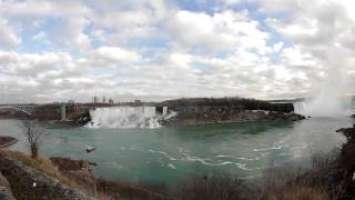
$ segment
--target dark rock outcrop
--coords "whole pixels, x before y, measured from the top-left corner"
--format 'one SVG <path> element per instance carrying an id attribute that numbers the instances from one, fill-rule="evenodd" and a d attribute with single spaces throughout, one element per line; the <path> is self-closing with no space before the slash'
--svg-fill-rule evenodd
<path id="1" fill-rule="evenodd" d="M 157 193 L 136 185 L 127 183 L 123 183 L 105 180 L 103 179 L 98 179 L 97 182 L 97 190 L 101 192 L 108 195 L 113 199 L 126 199 L 147 200 L 173 200 L 170 198 L 168 198 L 161 194 Z"/>
<path id="2" fill-rule="evenodd" d="M 87 124 L 87 123 L 91 121 L 91 116 L 89 111 L 84 111 L 86 112 L 83 112 L 77 115 L 72 116 L 72 119 L 70 119 L 76 123 L 74 124 L 80 125 L 78 126 L 83 126 Z"/>
<path id="3" fill-rule="evenodd" d="M 90 197 L 78 190 L 69 187 L 61 183 L 56 179 L 49 176 L 40 171 L 25 165 L 20 161 L 14 160 L 1 155 L 0 160 L 0 171 L 9 182 L 14 195 L 17 200 L 94 200 L 94 198 Z"/>
<path id="4" fill-rule="evenodd" d="M 50 124 L 62 128 L 71 128 L 80 127 L 85 125 L 91 121 L 91 117 L 89 111 L 84 111 L 86 112 L 79 113 L 75 113 L 69 116 L 67 120 L 60 120 L 50 121 Z"/>
<path id="5" fill-rule="evenodd" d="M 91 194 L 95 191 L 100 195 L 104 195 L 108 199 L 118 199 L 157 200 L 166 200 L 167 198 L 160 194 L 152 191 L 143 187 L 129 183 L 123 182 L 114 181 L 110 181 L 99 178 L 94 177 L 91 173 L 91 165 L 97 165 L 86 160 L 75 160 L 67 158 L 57 157 L 49 158 L 55 166 L 56 165 L 61 172 L 65 175 L 69 177 L 81 186 L 86 189 L 85 191 Z"/>
<path id="6" fill-rule="evenodd" d="M 351 128 L 345 128 L 337 130 L 337 132 L 341 132 L 347 138 L 347 142 L 343 145 L 341 152 L 340 161 L 341 165 L 346 168 L 349 173 L 354 173 L 355 171 L 355 162 L 354 158 L 355 152 L 355 127 Z"/>
<path id="7" fill-rule="evenodd" d="M 259 110 L 272 111 L 285 112 L 289 113 L 294 111 L 293 103 L 280 103 L 282 102 L 275 103 L 259 100 L 253 99 L 239 98 L 236 97 L 232 98 L 196 98 L 178 99 L 165 101 L 159 104 L 162 106 L 167 106 L 171 109 L 178 112 L 184 111 L 185 112 L 189 111 L 193 111 L 199 108 L 211 107 L 216 108 L 222 108 L 236 110 Z"/>
<path id="8" fill-rule="evenodd" d="M 341 133 L 347 138 L 347 142 L 342 146 L 340 156 L 339 154 L 338 163 L 340 168 L 343 169 L 344 173 L 343 180 L 343 184 L 347 193 L 351 196 L 355 194 L 355 161 L 354 157 L 355 153 L 355 125 L 351 128 L 343 128 L 336 131 Z"/>
<path id="9" fill-rule="evenodd" d="M 93 164 L 86 160 L 73 160 L 68 158 L 56 157 L 49 158 L 53 164 L 58 167 L 59 171 L 68 177 L 72 179 L 88 193 L 94 196 L 96 196 L 96 179 L 91 172 L 91 167 L 89 166 Z"/>
<path id="10" fill-rule="evenodd" d="M 0 199 L 3 200 L 15 200 L 15 199 L 12 193 L 10 185 L 5 177 L 0 173 Z"/>

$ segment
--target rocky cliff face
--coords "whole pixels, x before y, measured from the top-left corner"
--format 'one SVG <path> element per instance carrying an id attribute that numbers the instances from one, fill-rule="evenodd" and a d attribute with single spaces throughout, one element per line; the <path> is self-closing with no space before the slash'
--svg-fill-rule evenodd
<path id="1" fill-rule="evenodd" d="M 289 113 L 294 111 L 294 107 L 292 103 L 273 103 L 266 101 L 258 100 L 254 99 L 236 98 L 189 98 L 187 99 L 178 99 L 165 101 L 159 104 L 162 106 L 167 106 L 171 109 L 178 112 L 183 111 L 183 112 L 192 111 L 197 110 L 195 109 L 222 108 L 236 110 L 259 110 L 272 111 L 285 112 Z"/>
<path id="2" fill-rule="evenodd" d="M 86 160 L 75 160 L 67 158 L 57 157 L 52 157 L 51 160 L 53 164 L 57 166 L 60 171 L 65 175 L 69 177 L 82 187 L 86 193 L 100 197 L 100 199 L 110 199 L 114 200 L 123 199 L 148 200 L 164 200 L 168 199 L 162 195 L 136 185 L 124 182 L 110 181 L 99 178 L 95 178 L 92 174 L 90 165 L 94 164 Z"/>
<path id="3" fill-rule="evenodd" d="M 252 121 L 259 121 L 282 120 L 295 121 L 303 119 L 305 118 L 298 114 L 293 113 L 294 108 L 292 103 L 273 103 L 253 99 L 233 98 L 195 98 L 191 99 L 181 99 L 166 101 L 162 103 L 163 106 L 167 106 L 169 110 L 178 113 L 175 117 L 160 121 L 162 125 L 189 125 L 200 124 L 223 123 L 228 123 Z"/>
<path id="4" fill-rule="evenodd" d="M 355 125 L 351 128 L 345 128 L 337 130 L 337 132 L 340 132 L 346 137 L 347 141 L 342 147 L 341 152 L 339 159 L 341 166 L 345 168 L 348 174 L 348 178 L 351 179 L 350 182 L 354 183 L 355 177 L 355 162 L 354 158 L 355 152 Z M 355 195 L 355 186 L 353 183 L 353 192 Z"/>
<path id="5" fill-rule="evenodd" d="M 194 111 L 189 110 L 188 112 L 184 111 L 180 111 L 175 117 L 165 120 L 161 122 L 164 125 L 188 125 L 201 124 L 224 123 L 231 123 L 253 121 L 268 121 L 277 120 L 296 121 L 304 119 L 304 116 L 297 114 L 293 113 L 289 113 L 274 111 L 252 110 L 238 110 L 232 109 L 225 107 L 204 107 L 202 108 L 198 108 Z"/>
<path id="6" fill-rule="evenodd" d="M 69 187 L 61 183 L 56 179 L 49 176 L 35 169 L 25 165 L 20 161 L 11 159 L 1 155 L 0 160 L 0 171 L 8 181 L 11 186 L 12 191 L 14 195 L 17 200 L 83 200 L 94 200 L 94 198 L 88 196 L 80 191 Z"/>
<path id="7" fill-rule="evenodd" d="M 5 177 L 0 173 L 0 199 L 3 200 L 15 200 L 15 199 L 12 193 L 10 185 Z"/>
<path id="8" fill-rule="evenodd" d="M 93 196 L 97 196 L 96 181 L 96 179 L 91 172 L 90 162 L 86 160 L 73 160 L 68 158 L 56 157 L 55 157 L 50 158 L 50 159 L 54 165 L 58 167 L 59 171 L 63 173 L 65 176 L 69 177 L 75 181 L 86 193 L 91 195 Z"/>

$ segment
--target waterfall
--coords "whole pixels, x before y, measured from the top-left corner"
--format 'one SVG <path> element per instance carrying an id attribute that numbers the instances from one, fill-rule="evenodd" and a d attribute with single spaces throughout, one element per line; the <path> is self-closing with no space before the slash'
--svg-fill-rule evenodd
<path id="1" fill-rule="evenodd" d="M 119 107 L 98 108 L 90 111 L 91 118 L 91 122 L 86 126 L 89 128 L 157 128 L 161 127 L 159 120 L 163 119 L 167 119 L 175 115 L 175 113 L 166 111 L 164 114 L 160 114 L 156 113 L 156 108 L 153 106 L 143 106 L 139 107 L 125 106 L 121 106 Z"/>
<path id="2" fill-rule="evenodd" d="M 309 97 L 304 100 L 303 105 L 301 103 L 297 105 L 300 112 L 305 115 L 315 117 L 339 117 L 348 116 L 351 112 L 351 98 L 345 95 L 351 91 L 352 91 L 351 82 L 347 73 L 346 69 L 352 66 L 350 60 L 345 58 L 347 50 L 336 45 L 332 46 L 332 44 L 324 53 L 325 57 L 320 64 L 324 73 L 324 77 L 322 77 L 322 80 L 315 82 L 312 87 L 314 91 L 309 91 Z M 329 38 L 330 40 L 334 40 L 334 38 Z M 332 42 L 333 45 L 337 42 Z"/>
<path id="3" fill-rule="evenodd" d="M 317 97 L 312 99 L 307 99 L 303 101 L 294 103 L 294 109 L 295 113 L 301 114 L 306 116 L 321 117 L 338 117 L 350 115 L 351 111 L 351 107 L 350 102 L 348 99 L 344 98 L 321 98 Z"/>
<path id="4" fill-rule="evenodd" d="M 293 103 L 294 107 L 294 112 L 300 114 L 305 114 L 304 111 L 305 113 L 305 109 L 306 105 L 305 102 L 301 101 L 302 102 L 297 102 Z"/>

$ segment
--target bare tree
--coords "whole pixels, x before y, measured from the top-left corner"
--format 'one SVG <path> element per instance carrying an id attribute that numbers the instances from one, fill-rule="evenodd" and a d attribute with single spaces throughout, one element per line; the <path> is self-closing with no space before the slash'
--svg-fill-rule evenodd
<path id="1" fill-rule="evenodd" d="M 25 136 L 31 152 L 31 156 L 32 158 L 36 158 L 38 157 L 39 147 L 41 141 L 41 137 L 44 135 L 45 131 L 45 129 L 41 127 L 38 121 L 34 120 L 25 120 L 24 122 L 23 120 L 24 132 Z"/>

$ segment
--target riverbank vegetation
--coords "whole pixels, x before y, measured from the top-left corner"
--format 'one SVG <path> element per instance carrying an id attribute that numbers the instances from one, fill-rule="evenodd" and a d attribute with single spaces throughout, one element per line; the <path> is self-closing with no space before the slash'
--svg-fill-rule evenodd
<path id="1" fill-rule="evenodd" d="M 32 158 L 37 158 L 38 156 L 41 141 L 41 137 L 45 134 L 45 129 L 40 126 L 38 122 L 39 121 L 31 120 L 23 120 L 22 122 L 24 130 L 25 131 L 23 131 L 26 138 L 26 141 L 29 147 L 31 154 Z"/>
<path id="2" fill-rule="evenodd" d="M 58 180 L 58 181 L 71 187 L 77 187 L 77 185 L 74 181 L 67 177 L 62 174 L 58 169 L 48 158 L 41 156 L 34 159 L 33 157 L 28 155 L 21 152 L 2 149 L 0 151 L 0 156 L 12 159 L 22 163 L 24 165 L 30 167 Z"/>

